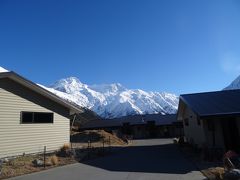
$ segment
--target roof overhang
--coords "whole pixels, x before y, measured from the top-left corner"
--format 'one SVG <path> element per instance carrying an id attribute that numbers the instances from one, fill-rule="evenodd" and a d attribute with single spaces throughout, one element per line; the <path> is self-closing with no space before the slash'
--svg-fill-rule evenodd
<path id="1" fill-rule="evenodd" d="M 12 71 L 8 72 L 6 72 L 0 73 L 0 79 L 4 78 L 8 78 L 20 84 L 25 87 L 26 87 L 39 94 L 61 105 L 69 109 L 70 115 L 81 113 L 84 113 L 84 108 L 77 107 L 70 103 L 57 96 L 49 91 L 41 87 L 35 83 L 23 77 Z"/>
<path id="2" fill-rule="evenodd" d="M 183 120 L 182 116 L 183 118 L 185 111 L 186 107 L 187 108 L 191 109 L 194 114 L 198 117 L 201 117 L 199 113 L 192 107 L 191 106 L 188 102 L 189 101 L 186 101 L 182 95 L 180 95 L 179 100 L 179 104 L 177 114 L 177 120 Z"/>
<path id="3" fill-rule="evenodd" d="M 228 113 L 222 113 L 208 114 L 203 114 L 199 116 L 200 118 L 205 119 L 215 118 L 218 117 L 218 118 L 223 117 L 221 118 L 230 117 L 234 117 L 239 116 L 240 118 L 240 113 L 238 112 L 232 112 Z"/>

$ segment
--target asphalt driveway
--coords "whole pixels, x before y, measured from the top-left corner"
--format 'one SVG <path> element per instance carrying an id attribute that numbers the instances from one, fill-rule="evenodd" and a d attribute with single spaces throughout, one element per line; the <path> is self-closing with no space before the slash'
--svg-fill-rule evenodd
<path id="1" fill-rule="evenodd" d="M 15 180 L 48 180 L 52 179 L 61 180 L 132 180 L 161 180 L 159 179 L 168 180 L 201 180 L 205 178 L 196 168 L 193 164 L 186 159 L 184 157 L 175 145 L 173 145 L 171 139 L 151 139 L 147 140 L 138 140 L 134 141 L 134 145 L 123 148 L 114 148 L 111 155 L 88 161 L 52 169 L 19 177 L 13 178 Z"/>

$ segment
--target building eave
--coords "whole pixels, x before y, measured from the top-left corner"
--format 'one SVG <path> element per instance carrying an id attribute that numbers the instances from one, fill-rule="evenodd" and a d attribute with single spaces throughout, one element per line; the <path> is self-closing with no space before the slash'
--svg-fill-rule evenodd
<path id="1" fill-rule="evenodd" d="M 74 114 L 83 113 L 84 113 L 84 108 L 80 108 L 75 106 L 68 102 L 57 96 L 51 92 L 41 87 L 35 83 L 23 77 L 12 71 L 8 72 L 6 72 L 0 73 L 0 79 L 4 78 L 8 78 L 20 84 L 25 87 L 26 87 L 39 94 L 61 105 L 69 109 L 70 115 Z"/>

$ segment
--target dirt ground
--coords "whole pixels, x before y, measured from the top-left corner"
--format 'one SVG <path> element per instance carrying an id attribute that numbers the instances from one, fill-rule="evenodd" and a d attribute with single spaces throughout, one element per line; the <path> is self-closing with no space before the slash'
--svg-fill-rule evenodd
<path id="1" fill-rule="evenodd" d="M 0 175 L 0 179 L 3 179 L 11 177 L 18 176 L 31 173 L 36 172 L 55 167 L 75 163 L 83 160 L 86 158 L 95 158 L 104 155 L 101 153 L 103 146 L 106 148 L 112 146 L 124 146 L 128 144 L 123 140 L 112 134 L 102 130 L 88 130 L 90 131 L 74 132 L 71 133 L 71 142 L 72 142 L 69 146 L 70 150 L 73 147 L 75 154 L 74 156 L 65 156 L 59 155 L 59 151 L 51 154 L 46 155 L 46 167 L 36 167 L 32 162 L 36 159 L 43 160 L 43 155 L 30 155 L 20 156 L 14 159 L 10 160 L 3 165 L 2 172 Z M 53 156 L 57 156 L 57 163 L 55 164 L 52 163 L 51 160 Z M 104 152 L 106 156 L 107 151 L 104 151 Z M 89 147 L 90 144 L 90 149 Z"/>
<path id="2" fill-rule="evenodd" d="M 41 171 L 47 169 L 72 163 L 77 162 L 74 158 L 68 157 L 57 157 L 57 164 L 53 165 L 50 161 L 52 160 L 50 160 L 53 155 L 51 154 L 52 155 L 48 154 L 50 155 L 46 155 L 46 167 L 39 167 L 35 166 L 32 162 L 36 159 L 44 160 L 42 155 L 30 155 L 20 156 L 16 158 L 11 160 L 3 165 L 2 172 L 0 176 L 0 179 L 3 179 L 11 177 L 18 176 L 25 174 L 29 174 L 29 173 Z"/>

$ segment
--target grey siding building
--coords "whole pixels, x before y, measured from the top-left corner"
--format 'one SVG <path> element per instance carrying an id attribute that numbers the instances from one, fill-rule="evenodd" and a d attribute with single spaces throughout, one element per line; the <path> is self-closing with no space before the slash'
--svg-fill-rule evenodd
<path id="1" fill-rule="evenodd" d="M 182 120 L 184 125 L 184 130 L 185 136 L 188 142 L 192 144 L 196 145 L 201 148 L 203 147 L 214 148 L 219 148 L 225 151 L 232 150 L 240 152 L 240 90 L 228 90 L 224 91 L 220 91 L 201 93 L 180 95 L 179 107 L 177 117 L 178 120 Z"/>
<path id="2" fill-rule="evenodd" d="M 32 153 L 38 153 L 43 151 L 44 146 L 46 146 L 48 151 L 53 151 L 58 149 L 65 143 L 69 143 L 70 137 L 70 122 L 69 117 L 75 114 L 82 113 L 84 110 L 69 103 L 63 100 L 51 93 L 32 82 L 24 78 L 13 72 L 4 72 L 0 74 L 0 147 L 0 158 L 4 157 L 15 156 Z"/>

